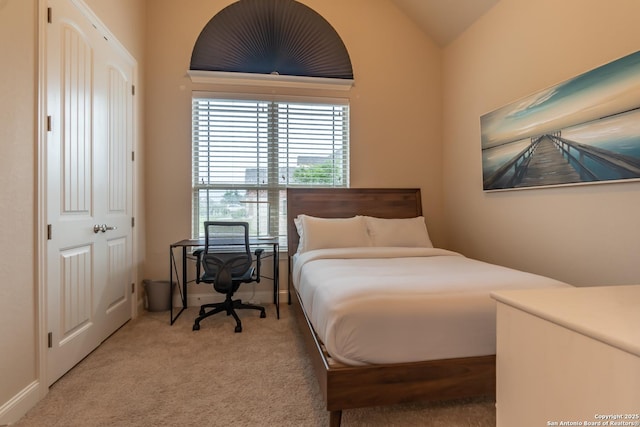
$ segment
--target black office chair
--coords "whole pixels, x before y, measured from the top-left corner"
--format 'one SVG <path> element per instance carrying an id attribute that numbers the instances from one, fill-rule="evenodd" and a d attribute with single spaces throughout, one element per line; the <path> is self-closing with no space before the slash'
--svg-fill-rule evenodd
<path id="1" fill-rule="evenodd" d="M 244 303 L 240 300 L 233 300 L 232 297 L 242 283 L 260 282 L 260 271 L 261 259 L 264 249 L 255 249 L 255 267 L 253 267 L 253 257 L 249 244 L 249 225 L 245 222 L 208 221 L 204 223 L 205 235 L 205 248 L 193 252 L 197 257 L 197 270 L 196 283 L 212 283 L 215 290 L 226 295 L 225 301 L 220 303 L 205 304 L 201 306 L 199 314 L 193 326 L 194 331 L 200 329 L 200 321 L 219 312 L 226 312 L 227 316 L 232 315 L 236 321 L 235 333 L 242 332 L 241 322 L 235 310 L 240 309 L 251 309 L 260 311 L 260 318 L 266 318 L 265 307 Z M 212 309 L 207 311 L 207 307 Z"/>

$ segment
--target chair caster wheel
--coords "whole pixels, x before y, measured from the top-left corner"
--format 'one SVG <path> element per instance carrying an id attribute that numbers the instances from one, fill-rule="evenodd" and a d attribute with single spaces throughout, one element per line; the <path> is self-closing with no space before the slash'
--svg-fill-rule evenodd
<path id="1" fill-rule="evenodd" d="M 194 324 L 192 328 L 193 332 L 194 331 L 200 330 L 200 325 L 198 324 Z"/>
<path id="2" fill-rule="evenodd" d="M 263 310 L 260 315 L 260 318 L 266 318 L 266 314 Z"/>
<path id="3" fill-rule="evenodd" d="M 238 333 L 242 332 L 242 327 L 240 326 L 236 326 L 235 328 L 235 332 Z"/>

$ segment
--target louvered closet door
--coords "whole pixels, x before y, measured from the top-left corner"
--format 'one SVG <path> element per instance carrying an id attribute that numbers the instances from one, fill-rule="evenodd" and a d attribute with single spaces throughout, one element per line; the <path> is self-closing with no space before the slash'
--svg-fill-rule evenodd
<path id="1" fill-rule="evenodd" d="M 126 58 L 83 14 L 71 0 L 50 0 L 52 22 L 47 25 L 47 114 L 51 116 L 51 128 L 47 136 L 47 222 L 52 226 L 47 251 L 47 325 L 51 338 L 48 352 L 47 381 L 50 385 L 82 359 L 131 317 L 132 249 L 131 211 L 132 201 L 132 66 Z"/>

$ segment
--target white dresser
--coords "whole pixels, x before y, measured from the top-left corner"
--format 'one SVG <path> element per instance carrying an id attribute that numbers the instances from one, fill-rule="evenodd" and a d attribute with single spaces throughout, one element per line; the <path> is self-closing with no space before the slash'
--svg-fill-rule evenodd
<path id="1" fill-rule="evenodd" d="M 531 427 L 571 425 L 622 426 L 640 426 L 640 285 L 619 286 L 510 291 L 498 291 L 491 294 L 497 302 L 497 427 Z"/>

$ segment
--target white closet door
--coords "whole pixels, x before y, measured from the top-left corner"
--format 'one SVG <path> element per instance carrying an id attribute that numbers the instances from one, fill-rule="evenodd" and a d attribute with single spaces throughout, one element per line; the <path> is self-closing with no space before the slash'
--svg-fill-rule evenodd
<path id="1" fill-rule="evenodd" d="M 83 3 L 71 0 L 50 0 L 52 22 L 47 25 L 47 113 L 51 118 L 51 128 L 47 137 L 47 218 L 52 230 L 47 252 L 47 326 L 50 334 L 47 373 L 47 381 L 50 386 L 131 317 L 132 249 L 132 127 L 133 123 L 132 80 L 133 68 L 126 56 L 82 12 Z"/>

